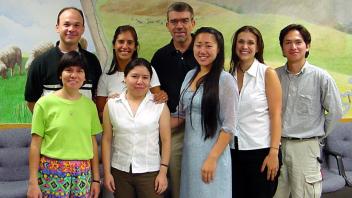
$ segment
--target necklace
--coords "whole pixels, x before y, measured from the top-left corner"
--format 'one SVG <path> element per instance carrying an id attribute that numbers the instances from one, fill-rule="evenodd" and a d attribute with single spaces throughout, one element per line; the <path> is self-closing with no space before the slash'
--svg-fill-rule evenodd
<path id="1" fill-rule="evenodd" d="M 248 69 L 244 70 L 240 67 L 242 66 L 238 66 L 239 70 L 244 74 Z"/>

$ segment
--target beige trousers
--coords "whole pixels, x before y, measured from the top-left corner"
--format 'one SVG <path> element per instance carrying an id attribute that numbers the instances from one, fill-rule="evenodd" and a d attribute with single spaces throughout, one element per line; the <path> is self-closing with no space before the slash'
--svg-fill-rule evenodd
<path id="1" fill-rule="evenodd" d="M 317 157 L 320 157 L 320 147 L 318 139 L 302 140 L 292 140 L 282 139 L 282 158 L 283 164 L 281 168 L 280 177 L 279 177 L 277 190 L 274 198 L 289 198 L 290 194 L 292 198 L 320 198 L 322 190 L 322 176 L 320 170 L 320 164 L 317 159 Z"/>
<path id="2" fill-rule="evenodd" d="M 179 198 L 180 196 L 180 185 L 181 167 L 182 153 L 184 134 L 184 125 L 179 126 L 179 127 L 172 130 L 171 141 L 171 156 L 170 160 L 168 173 L 169 179 L 168 178 L 169 184 L 168 190 L 171 197 L 169 198 Z"/>

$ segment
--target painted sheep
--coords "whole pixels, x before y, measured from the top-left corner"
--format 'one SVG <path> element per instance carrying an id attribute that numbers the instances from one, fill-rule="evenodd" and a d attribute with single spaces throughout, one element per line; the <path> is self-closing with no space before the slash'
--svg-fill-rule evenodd
<path id="1" fill-rule="evenodd" d="M 51 42 L 44 42 L 42 43 L 41 43 L 33 49 L 29 56 L 27 61 L 25 65 L 25 70 L 26 68 L 27 72 L 31 64 L 34 59 L 42 54 L 51 48 L 55 47 L 53 46 L 55 45 Z"/>
<path id="2" fill-rule="evenodd" d="M 22 53 L 20 48 L 15 46 L 12 46 L 8 48 L 1 51 L 0 54 L 0 72 L 3 79 L 7 78 L 7 69 L 11 69 L 11 76 L 13 76 L 15 71 L 14 72 L 16 63 L 19 67 L 19 74 L 22 74 L 23 72 L 22 59 Z"/>
<path id="3" fill-rule="evenodd" d="M 27 61 L 25 65 L 25 70 L 26 68 L 27 72 L 31 64 L 34 59 L 42 54 L 51 48 L 54 47 L 54 43 L 50 42 L 45 42 L 41 43 L 33 49 L 29 56 Z M 79 42 L 81 46 L 83 49 L 87 49 L 87 40 L 83 37 L 82 36 Z"/>
<path id="4" fill-rule="evenodd" d="M 79 42 L 79 44 L 80 44 L 82 48 L 86 50 L 88 46 L 88 43 L 85 37 L 82 36 Z"/>

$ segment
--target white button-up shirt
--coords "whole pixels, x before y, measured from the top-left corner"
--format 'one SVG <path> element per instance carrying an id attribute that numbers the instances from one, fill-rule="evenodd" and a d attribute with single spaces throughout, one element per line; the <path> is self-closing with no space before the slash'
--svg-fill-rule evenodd
<path id="1" fill-rule="evenodd" d="M 110 118 L 113 128 L 112 158 L 111 162 L 111 166 L 119 170 L 126 172 L 130 172 L 130 165 L 132 168 L 132 173 L 141 173 L 157 171 L 160 169 L 159 135 L 159 119 L 164 106 L 164 104 L 156 104 L 153 100 L 153 95 L 148 91 L 147 95 L 139 106 L 135 115 L 134 116 L 126 98 L 125 92 L 121 94 L 118 98 L 109 99 L 107 103 L 108 105 Z"/>
<path id="2" fill-rule="evenodd" d="M 270 147 L 270 124 L 268 106 L 266 94 L 265 89 L 265 72 L 268 67 L 255 59 L 251 66 L 244 75 L 242 88 L 241 92 L 238 96 L 239 99 L 236 113 L 236 117 L 237 121 L 235 134 L 238 138 L 238 142 L 239 150 L 250 150 L 266 148 Z M 237 85 L 237 70 L 234 75 Z"/>

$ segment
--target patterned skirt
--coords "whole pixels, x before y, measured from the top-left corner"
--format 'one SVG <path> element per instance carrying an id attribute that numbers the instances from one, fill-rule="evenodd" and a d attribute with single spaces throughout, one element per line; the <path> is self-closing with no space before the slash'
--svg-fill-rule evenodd
<path id="1" fill-rule="evenodd" d="M 91 167 L 90 160 L 59 160 L 41 156 L 40 161 L 38 175 L 38 183 L 43 194 L 43 197 L 58 197 L 62 198 L 71 197 L 89 197 L 91 180 Z"/>

